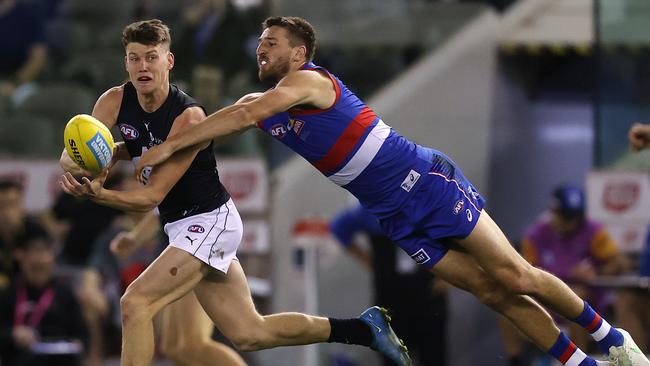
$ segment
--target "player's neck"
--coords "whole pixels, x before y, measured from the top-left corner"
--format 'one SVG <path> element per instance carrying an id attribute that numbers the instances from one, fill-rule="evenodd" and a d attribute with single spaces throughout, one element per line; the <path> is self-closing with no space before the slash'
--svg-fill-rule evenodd
<path id="1" fill-rule="evenodd" d="M 146 94 L 142 93 L 138 93 L 138 101 L 141 107 L 145 112 L 150 113 L 154 112 L 164 103 L 168 96 L 170 87 L 168 83 L 164 83 L 162 87 L 151 92 Z"/>

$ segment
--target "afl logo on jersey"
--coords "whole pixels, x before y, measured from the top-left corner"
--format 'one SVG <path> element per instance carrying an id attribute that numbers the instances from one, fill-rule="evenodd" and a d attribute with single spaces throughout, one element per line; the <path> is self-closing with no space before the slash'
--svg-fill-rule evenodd
<path id="1" fill-rule="evenodd" d="M 190 225 L 187 230 L 190 232 L 197 233 L 204 233 L 205 231 L 204 227 L 203 227 L 200 225 Z"/>
<path id="2" fill-rule="evenodd" d="M 121 124 L 120 123 L 119 128 L 123 136 L 126 140 L 134 140 L 138 138 L 139 137 L 139 133 L 136 128 L 128 124 Z"/>
<path id="3" fill-rule="evenodd" d="M 276 138 L 281 139 L 286 135 L 287 131 L 285 125 L 281 124 L 275 124 L 269 128 L 269 132 L 272 136 Z"/>

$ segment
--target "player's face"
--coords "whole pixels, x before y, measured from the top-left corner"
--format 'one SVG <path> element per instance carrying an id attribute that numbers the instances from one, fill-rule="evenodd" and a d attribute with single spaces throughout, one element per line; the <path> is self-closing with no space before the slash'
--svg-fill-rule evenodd
<path id="1" fill-rule="evenodd" d="M 137 43 L 129 43 L 126 47 L 125 65 L 131 81 L 139 93 L 146 94 L 150 94 L 157 90 L 166 88 L 169 81 L 169 72 L 173 67 L 174 61 L 173 54 L 162 44 L 154 46 Z"/>
<path id="2" fill-rule="evenodd" d="M 276 26 L 272 26 L 264 30 L 260 37 L 257 49 L 258 77 L 263 82 L 277 82 L 289 72 L 291 63 L 290 62 L 294 49 L 290 45 L 286 29 Z"/>

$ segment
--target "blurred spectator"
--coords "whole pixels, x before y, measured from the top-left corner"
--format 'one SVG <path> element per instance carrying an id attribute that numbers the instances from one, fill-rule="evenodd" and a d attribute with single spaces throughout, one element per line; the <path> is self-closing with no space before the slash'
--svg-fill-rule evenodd
<path id="1" fill-rule="evenodd" d="M 60 264 L 71 267 L 71 270 L 84 268 L 88 263 L 92 249 L 92 245 L 97 237 L 106 227 L 110 226 L 113 220 L 119 215 L 120 211 L 96 204 L 88 200 L 81 200 L 61 192 L 52 209 L 55 218 L 63 229 L 59 229 L 63 234 L 63 247 L 58 259 Z M 114 169 L 107 183 L 107 188 L 114 187 L 121 184 L 123 177 L 118 169 Z"/>
<path id="2" fill-rule="evenodd" d="M 0 47 L 2 54 L 0 61 L 0 97 L 11 96 L 15 105 L 19 104 L 28 96 L 34 92 L 35 88 L 34 82 L 39 76 L 46 65 L 48 58 L 48 52 L 45 40 L 43 10 L 37 5 L 27 1 L 9 0 L 0 0 L 0 35 Z"/>
<path id="3" fill-rule="evenodd" d="M 121 215 L 120 211 L 96 204 L 88 200 L 81 200 L 61 192 L 51 210 L 56 221 L 56 230 L 61 234 L 62 247 L 57 260 L 59 265 L 57 273 L 71 283 L 79 295 L 83 318 L 88 329 L 89 344 L 85 366 L 101 366 L 102 346 L 104 341 L 103 328 L 107 310 L 101 308 L 105 297 L 101 292 L 99 285 L 99 278 L 92 272 L 87 271 L 95 241 L 106 228 L 111 226 L 117 217 Z M 121 184 L 123 177 L 121 169 L 114 169 L 109 179 L 109 186 L 115 186 Z"/>
<path id="4" fill-rule="evenodd" d="M 220 75 L 216 80 L 221 84 L 212 84 L 212 89 L 217 88 L 222 94 L 226 89 L 228 84 L 240 71 L 245 70 L 248 63 L 249 69 L 254 69 L 254 59 L 249 56 L 246 51 L 247 40 L 250 34 L 247 28 L 244 15 L 238 11 L 230 0 L 193 0 L 184 8 L 183 17 L 184 25 L 181 31 L 180 40 L 174 50 L 180 61 L 176 63 L 174 74 L 184 80 L 196 82 L 200 75 L 210 76 L 215 73 Z M 207 101 L 203 101 L 198 99 L 207 106 L 209 110 L 215 109 L 220 105 L 209 105 Z M 197 76 L 193 75 L 195 67 L 202 65 L 198 70 L 201 74 Z M 193 89 L 191 94 L 197 94 Z"/>
<path id="5" fill-rule="evenodd" d="M 603 225 L 585 217 L 585 195 L 581 188 L 568 185 L 560 185 L 552 193 L 550 209 L 542 218 L 527 229 L 522 242 L 522 255 L 532 264 L 554 274 L 566 283 L 582 298 L 589 302 L 600 313 L 604 313 L 611 300 L 606 291 L 591 288 L 589 284 L 599 275 L 614 275 L 623 273 L 628 268 L 627 259 L 619 250 L 617 246 Z M 512 359 L 511 365 L 521 365 L 528 364 L 523 355 L 522 343 L 515 334 L 515 329 L 508 325 L 502 324 L 506 348 Z M 589 336 L 577 323 L 569 322 L 564 324 L 575 344 L 582 349 L 589 349 Z M 520 345 L 513 345 L 514 341 Z"/>
<path id="6" fill-rule="evenodd" d="M 650 330 L 650 293 L 647 288 L 640 288 L 636 289 L 624 289 L 619 292 L 616 304 L 616 312 L 618 316 L 618 321 L 621 327 L 625 327 L 634 338 L 640 349 L 646 354 L 650 353 L 650 335 L 647 330 Z M 641 254 L 639 270 L 639 275 L 645 277 L 650 277 L 650 230 L 647 236 L 644 250 Z"/>
<path id="7" fill-rule="evenodd" d="M 630 332 L 643 352 L 650 353 L 650 335 L 647 333 L 650 328 L 650 293 L 645 289 L 632 289 L 623 291 L 619 295 L 619 301 L 617 301 L 617 313 L 621 315 L 619 320 L 620 324 Z M 650 124 L 635 123 L 630 129 L 628 135 L 632 150 L 637 151 L 650 148 Z M 639 270 L 640 276 L 646 277 L 650 277 L 650 231 L 649 229 L 644 250 L 641 254 Z M 633 309 L 637 311 L 629 311 Z"/>
<path id="8" fill-rule="evenodd" d="M 22 246 L 16 251 L 20 272 L 13 284 L 0 295 L 0 356 L 2 365 L 19 366 L 45 365 L 52 366 L 70 366 L 81 365 L 81 357 L 86 337 L 86 330 L 81 315 L 80 306 L 70 289 L 58 282 L 54 275 L 55 256 L 51 237 L 43 233 L 35 233 L 28 236 Z"/>
<path id="9" fill-rule="evenodd" d="M 630 129 L 628 133 L 628 136 L 630 143 L 631 148 L 635 151 L 637 151 L 648 148 L 650 147 L 650 124 L 635 123 Z"/>
<path id="10" fill-rule="evenodd" d="M 27 237 L 32 235 L 45 233 L 45 229 L 36 218 L 27 215 L 24 208 L 23 186 L 15 180 L 9 179 L 4 179 L 0 181 L 0 289 L 7 286 L 17 270 L 15 259 L 15 250 L 22 245 Z"/>
<path id="11" fill-rule="evenodd" d="M 341 212 L 332 220 L 330 231 L 344 247 L 346 251 L 368 269 L 373 271 L 375 304 L 389 309 L 393 320 L 391 325 L 404 341 L 412 357 L 420 361 L 414 363 L 424 366 L 444 366 L 446 361 L 446 307 L 445 284 L 435 281 L 432 274 L 428 271 L 419 267 L 386 236 L 382 233 L 377 219 L 359 205 Z M 356 234 L 365 234 L 368 238 L 372 253 L 363 249 Z M 394 365 L 390 360 L 384 359 L 385 366 Z"/>

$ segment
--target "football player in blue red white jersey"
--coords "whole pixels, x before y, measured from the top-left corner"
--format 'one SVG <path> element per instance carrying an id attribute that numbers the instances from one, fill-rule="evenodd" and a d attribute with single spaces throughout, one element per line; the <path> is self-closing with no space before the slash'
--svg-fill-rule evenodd
<path id="1" fill-rule="evenodd" d="M 275 87 L 264 92 L 245 96 L 240 103 L 222 109 L 207 117 L 204 122 L 173 137 L 144 154 L 136 169 L 158 164 L 184 148 L 215 138 L 258 127 L 299 154 L 330 180 L 353 194 L 365 208 L 379 219 L 382 230 L 419 264 L 429 269 L 443 280 L 472 293 L 480 300 L 507 318 L 538 347 L 566 365 L 592 365 L 605 364 L 586 355 L 561 331 L 541 304 L 583 326 L 616 365 L 650 365 L 627 332 L 613 327 L 555 276 L 533 267 L 516 252 L 500 229 L 484 209 L 484 200 L 456 164 L 440 151 L 418 145 L 397 133 L 329 71 L 313 63 L 315 36 L 312 26 L 303 19 L 295 17 L 271 17 L 264 22 L 257 50 L 258 74 L 261 80 L 275 82 Z"/>

